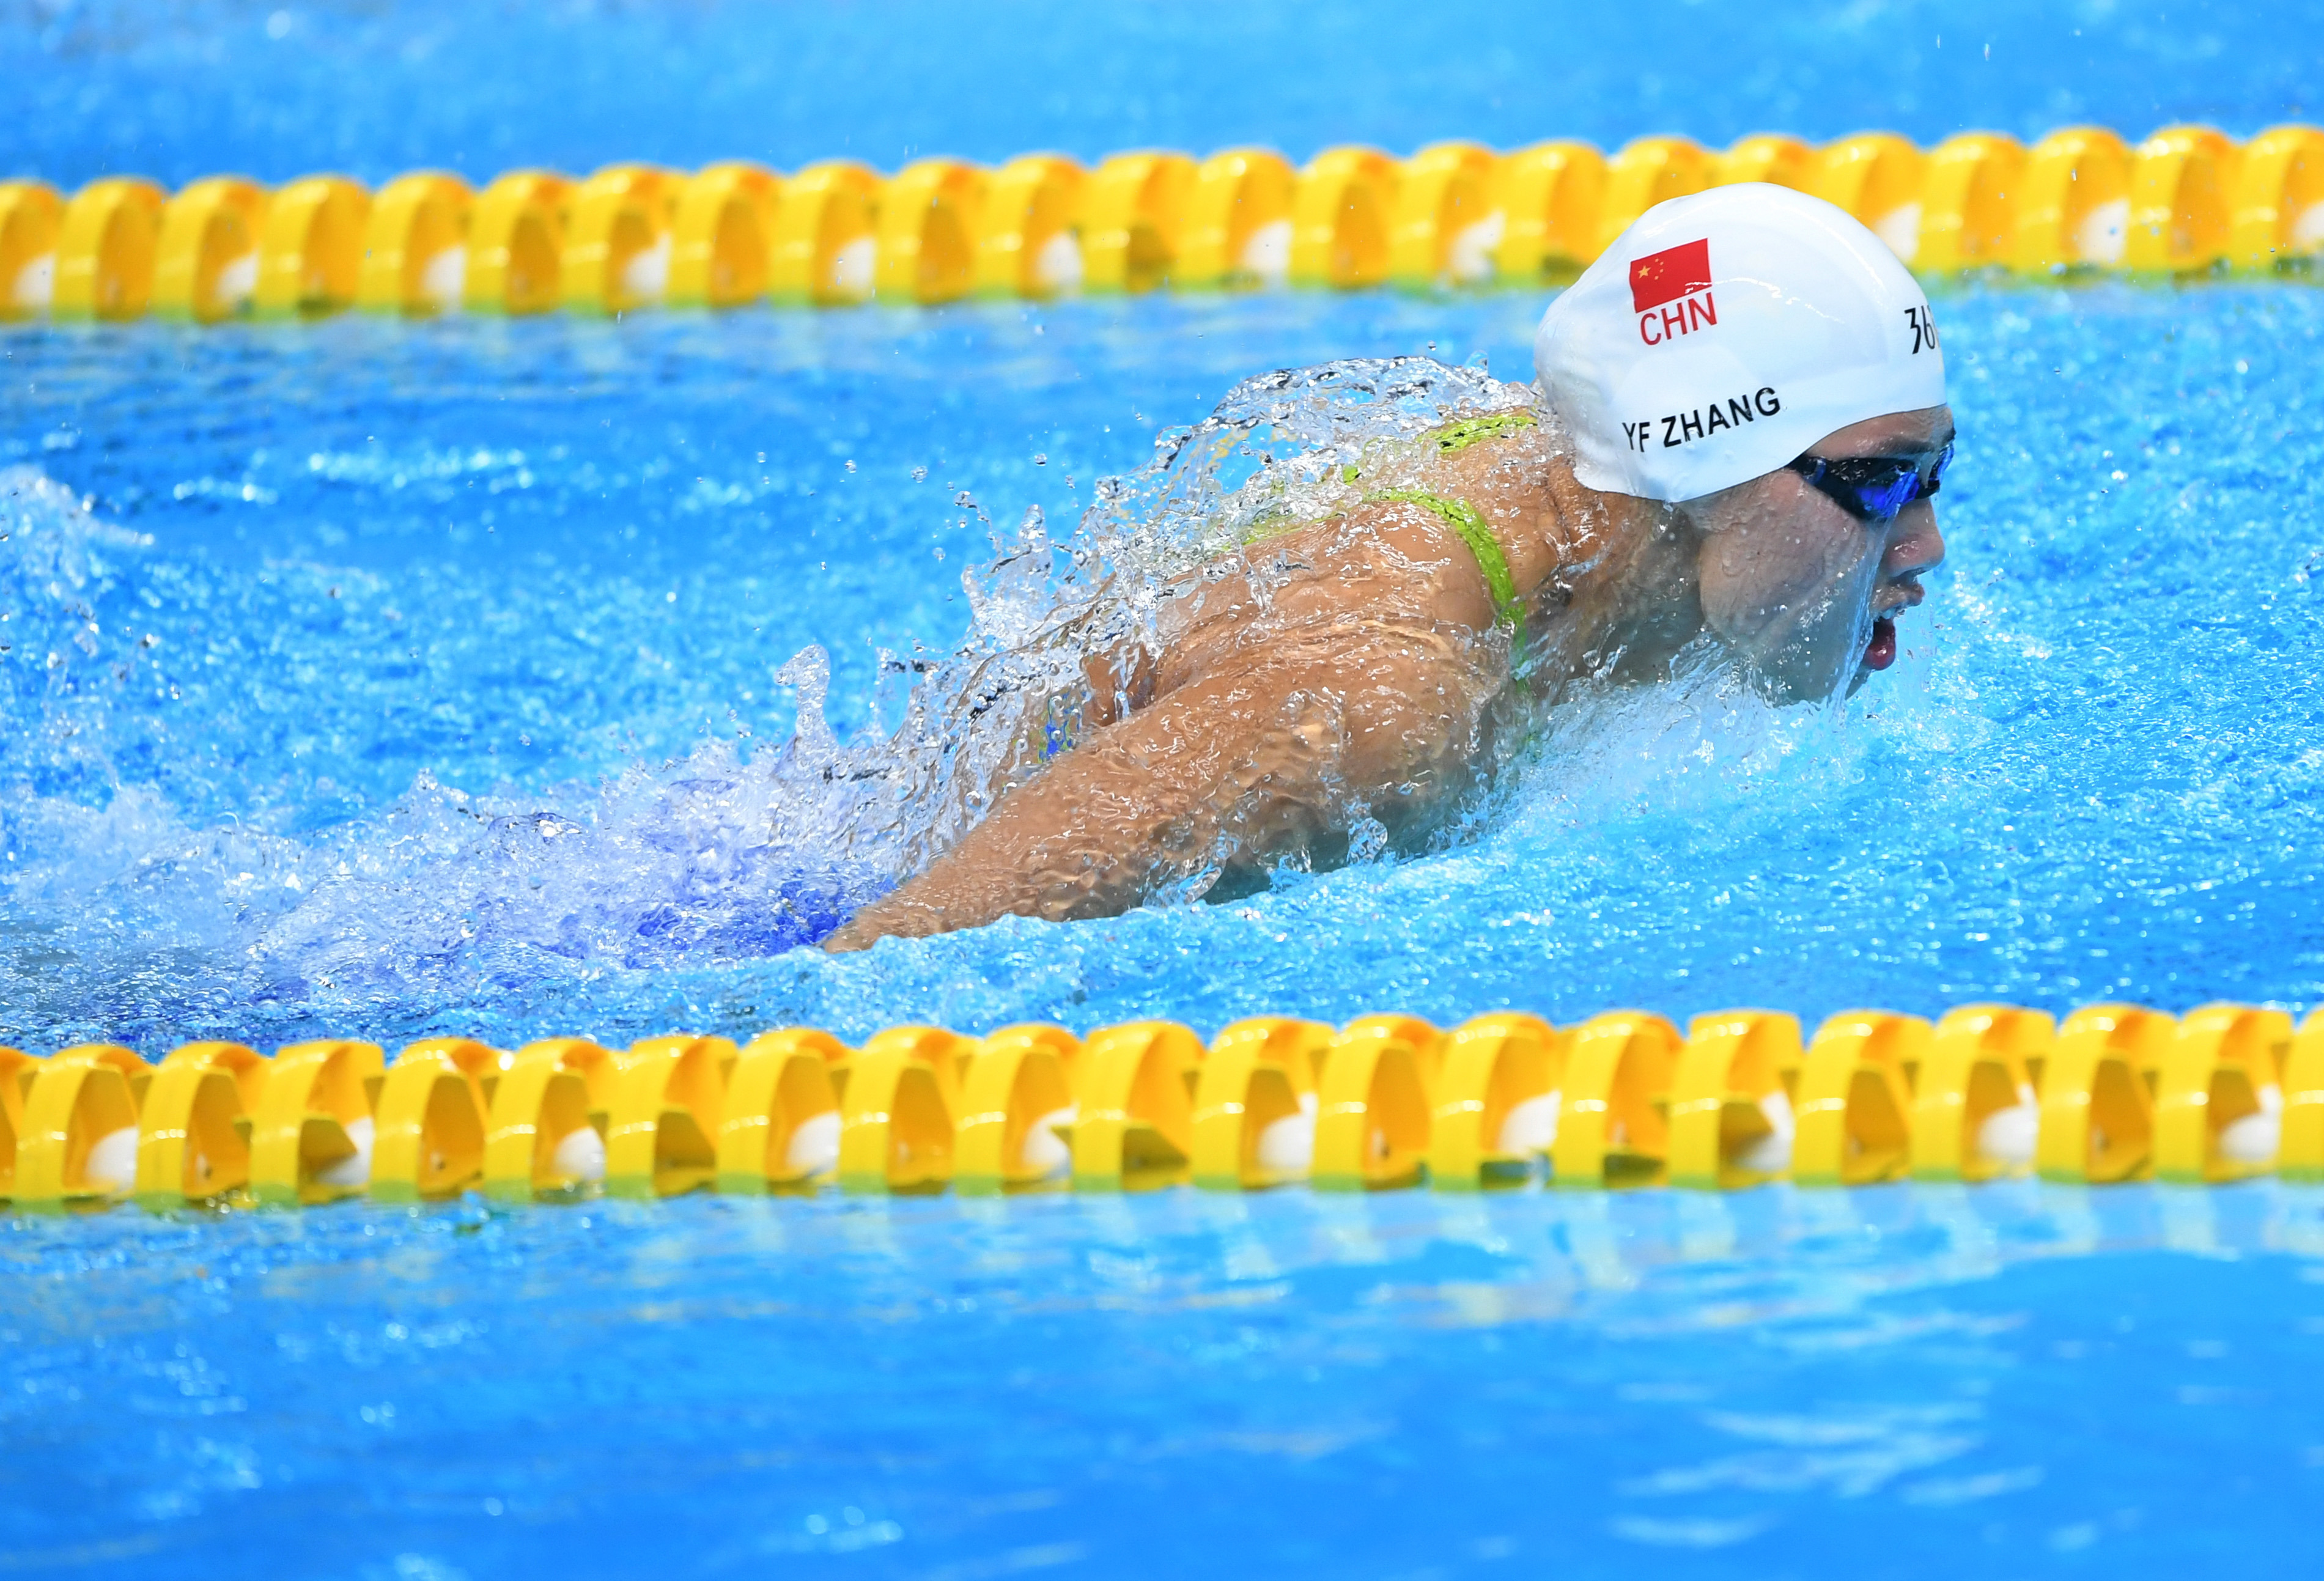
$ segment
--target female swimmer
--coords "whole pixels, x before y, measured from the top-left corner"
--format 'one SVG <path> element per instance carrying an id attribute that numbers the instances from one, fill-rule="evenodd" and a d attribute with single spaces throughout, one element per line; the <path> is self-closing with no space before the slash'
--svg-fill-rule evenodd
<path id="1" fill-rule="evenodd" d="M 1754 183 L 1720 188 L 1652 208 L 1550 307 L 1536 336 L 1536 384 L 1528 408 L 1467 419 L 1351 469 L 1343 510 L 1260 538 L 1176 584 L 1156 632 L 1134 654 L 1097 656 L 1082 741 L 1011 792 L 927 869 L 862 910 L 825 942 L 835 951 L 981 924 L 1010 913 L 1059 920 L 1114 915 L 1198 874 L 1249 878 L 1291 855 L 1328 863 L 1366 817 L 1406 838 L 1451 809 L 1489 764 L 1496 704 L 1516 679 L 1544 694 L 1581 676 L 1646 681 L 1666 676 L 1681 650 L 1708 639 L 1775 702 L 1826 699 L 1894 662 L 1896 617 L 1923 602 L 1922 578 L 1944 553 L 1932 503 L 1954 441 L 1936 330 L 1921 288 L 1873 233 L 1829 203 Z"/>

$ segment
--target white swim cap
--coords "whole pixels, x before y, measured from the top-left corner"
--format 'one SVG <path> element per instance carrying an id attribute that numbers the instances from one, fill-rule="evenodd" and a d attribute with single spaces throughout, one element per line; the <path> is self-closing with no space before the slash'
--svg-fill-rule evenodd
<path id="1" fill-rule="evenodd" d="M 1591 488 L 1671 501 L 1692 499 L 1774 472 L 1837 429 L 1872 417 L 1938 406 L 1946 400 L 1943 365 L 1926 297 L 1911 274 L 1873 232 L 1831 203 L 1774 185 L 1745 182 L 1667 201 L 1648 209 L 1547 308 L 1534 343 L 1538 380 L 1577 447 L 1575 474 Z"/>

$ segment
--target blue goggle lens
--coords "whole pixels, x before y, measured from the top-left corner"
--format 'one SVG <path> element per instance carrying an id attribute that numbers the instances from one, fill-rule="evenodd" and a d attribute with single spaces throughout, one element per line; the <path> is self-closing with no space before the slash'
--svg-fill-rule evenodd
<path id="1" fill-rule="evenodd" d="M 1803 455 L 1788 466 L 1854 518 L 1868 524 L 1885 524 L 1911 504 L 1936 494 L 1954 453 L 1950 442 L 1935 457 L 1873 456 L 1831 459 Z"/>

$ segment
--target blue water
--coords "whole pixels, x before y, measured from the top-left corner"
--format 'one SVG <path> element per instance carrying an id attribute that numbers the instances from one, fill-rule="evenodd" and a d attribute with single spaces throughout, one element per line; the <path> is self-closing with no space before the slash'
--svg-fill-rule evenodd
<path id="1" fill-rule="evenodd" d="M 1328 143 L 1367 140 L 1400 153 L 1446 136 L 1514 147 L 1552 136 L 1582 136 L 1610 146 L 1648 132 L 1681 131 L 1710 144 L 1770 129 L 1817 139 L 1886 127 L 1929 143 L 1962 128 L 2002 129 L 2030 139 L 2061 124 L 2094 121 L 2134 135 L 2180 119 L 2213 121 L 2236 135 L 2319 115 L 2324 8 L 2314 0 L 2267 4 L 1862 0 L 1855 4 L 1734 5 L 1695 0 L 1460 10 L 1382 4 L 1294 5 L 1230 0 L 1093 6 L 1053 0 L 973 6 L 915 0 L 801 5 L 561 3 L 521 8 L 446 0 L 340 5 L 19 0 L 0 14 L 0 65 L 22 109 L 0 134 L 0 171 L 78 182 L 103 171 L 141 171 L 171 182 L 234 169 L 270 181 L 334 167 L 371 181 L 423 165 L 487 176 L 521 165 L 759 158 L 786 169 L 844 152 L 887 168 L 927 152 L 991 161 L 1045 147 L 1091 159 L 1130 146 L 1210 150 L 1256 141 L 1303 160 Z"/>
<path id="2" fill-rule="evenodd" d="M 2318 852 L 2322 298 L 2291 285 L 1950 290 L 1938 299 L 1964 448 L 1941 504 L 1952 554 L 1890 670 L 1835 718 L 1662 694 L 1570 712 L 1446 850 L 1296 877 L 1252 899 L 1059 928 L 1022 922 L 835 961 L 803 947 L 893 870 L 826 841 L 801 771 L 904 718 L 900 660 L 948 654 L 969 627 L 964 585 L 1037 507 L 1062 539 L 1095 492 L 1256 371 L 1346 356 L 1430 355 L 1522 379 L 1543 296 L 1182 299 L 832 314 L 0 333 L 0 1041 L 42 1050 L 102 1034 L 158 1054 L 183 1038 L 642 1033 L 1119 1019 L 1410 1009 L 1448 1023 L 1504 1005 L 1571 1020 L 1609 1007 L 1941 1009 L 1962 999 L 2324 1002 L 2324 860 Z M 1167 1565 L 1395 1576 L 1539 1567 L 1713 1574 L 2316 1573 L 2316 1204 L 2268 1184 L 2194 1196 L 2155 1190 L 1436 1199 L 667 1205 L 0 1223 L 0 1569 L 410 1577 L 765 1571 L 964 1577 Z M 1449 28 L 1416 7 L 991 10 L 864 5 L 835 8 L 39 7 L 0 13 L 0 74 L 33 106 L 0 124 L 0 167 L 52 177 L 516 164 L 1018 149 L 1480 137 L 1845 130 L 2211 118 L 2239 133 L 2301 113 L 2324 32 L 2311 9 L 1656 6 Z M 827 653 L 832 749 L 791 740 L 810 644 Z"/>
<path id="3" fill-rule="evenodd" d="M 2311 1515 L 2324 1459 L 2316 1347 L 2324 1330 L 2324 1201 L 2269 1184 L 2205 1192 L 2009 1187 L 1683 1196 L 1047 1199 L 994 1203 L 692 1200 L 499 1215 L 362 1209 L 155 1224 L 128 1218 L 5 1224 L 0 1543 L 14 1572 L 301 1576 L 1245 1575 L 1405 1576 L 2316 1575 L 2324 1549 Z"/>
<path id="4" fill-rule="evenodd" d="M 2311 446 L 2324 299 L 2301 287 L 1974 292 L 1942 300 L 1964 453 L 1944 498 L 1951 559 L 1904 631 L 1906 657 L 1834 721 L 1760 719 L 1715 702 L 1647 697 L 1526 765 L 1454 850 L 1301 878 L 1233 906 L 1168 907 L 1063 929 L 1023 922 L 840 961 L 790 949 L 889 878 L 770 832 L 798 798 L 782 776 L 797 694 L 775 675 L 809 643 L 829 650 L 833 727 L 860 736 L 881 703 L 878 654 L 949 650 L 967 622 L 962 579 L 1033 504 L 1064 529 L 1100 474 L 1136 464 L 1167 418 L 1199 417 L 1240 372 L 1345 354 L 1425 353 L 1520 369 L 1538 296 L 1154 300 L 941 312 L 408 326 L 349 319 L 304 329 L 12 334 L 5 410 L 21 528 L 3 552 L 12 631 L 0 859 L 9 886 L 0 1032 L 38 1046 L 104 1033 L 153 1049 L 200 1031 L 271 1041 L 358 1027 L 385 1042 L 455 1030 L 514 1042 L 583 1025 L 624 1038 L 680 1024 L 734 1034 L 797 1020 L 857 1035 L 898 1021 L 1186 1019 L 1204 1031 L 1261 1010 L 1337 1019 L 1392 1005 L 1449 1022 L 1508 1004 L 1572 1020 L 1619 1003 L 1683 1014 L 1750 1002 L 1819 1016 L 1858 1003 L 1925 1012 L 1994 997 L 2057 1010 L 2113 996 L 2178 1008 L 2218 997 L 2307 1006 L 2324 998 L 2317 673 L 2324 473 L 2286 463 Z"/>

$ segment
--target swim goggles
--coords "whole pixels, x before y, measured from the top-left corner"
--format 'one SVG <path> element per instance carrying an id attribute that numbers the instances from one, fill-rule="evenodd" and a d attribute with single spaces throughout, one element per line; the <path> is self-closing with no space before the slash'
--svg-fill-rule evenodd
<path id="1" fill-rule="evenodd" d="M 1933 457 L 1872 456 L 1831 459 L 1803 455 L 1787 464 L 1787 468 L 1800 474 L 1807 483 L 1832 500 L 1842 510 L 1866 525 L 1885 525 L 1910 504 L 1937 494 L 1943 473 L 1954 455 L 1950 441 Z"/>

